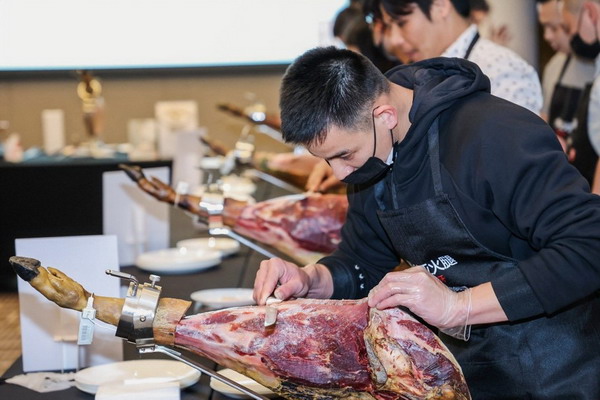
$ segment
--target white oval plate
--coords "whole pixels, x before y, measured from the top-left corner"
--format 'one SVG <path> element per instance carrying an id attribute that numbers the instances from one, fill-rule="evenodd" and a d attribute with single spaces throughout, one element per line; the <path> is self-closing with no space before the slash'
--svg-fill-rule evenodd
<path id="1" fill-rule="evenodd" d="M 223 165 L 225 161 L 225 157 L 221 156 L 217 156 L 213 157 L 204 157 L 200 160 L 199 167 L 199 168 L 203 169 L 214 170 L 220 169 Z"/>
<path id="2" fill-rule="evenodd" d="M 216 372 L 222 375 L 261 395 L 268 397 L 276 397 L 277 395 L 266 387 L 261 385 L 255 381 L 231 369 L 224 369 Z M 210 387 L 214 390 L 233 398 L 242 399 L 246 399 L 251 397 L 211 377 L 210 382 Z"/>
<path id="3" fill-rule="evenodd" d="M 244 177 L 240 177 L 236 175 L 229 175 L 221 178 L 222 183 L 221 187 L 226 197 L 232 196 L 239 195 L 239 196 L 250 195 L 256 191 L 256 185 L 249 179 Z"/>
<path id="4" fill-rule="evenodd" d="M 218 289 L 210 289 L 193 292 L 191 295 L 191 299 L 208 307 L 217 309 L 222 308 L 236 307 L 248 305 L 254 305 L 255 301 L 252 297 L 253 290 L 244 288 L 220 288 Z"/>
<path id="5" fill-rule="evenodd" d="M 239 242 L 233 239 L 225 238 L 205 237 L 207 238 L 200 238 L 181 240 L 176 243 L 177 248 L 186 248 L 189 250 L 203 249 L 216 250 L 221 252 L 222 257 L 230 256 L 238 252 L 240 248 Z"/>
<path id="6" fill-rule="evenodd" d="M 140 268 L 150 272 L 157 272 L 165 274 L 171 274 L 192 272 L 206 269 L 219 264 L 221 261 L 221 252 L 214 250 L 189 250 L 185 248 L 173 248 L 169 249 L 154 251 L 141 254 L 136 259 L 136 265 Z"/>
<path id="7" fill-rule="evenodd" d="M 195 384 L 199 380 L 201 373 L 195 369 L 188 366 L 181 362 L 172 360 L 132 360 L 101 365 L 80 370 L 75 375 L 75 386 L 82 391 L 93 394 L 97 392 L 99 386 L 109 384 L 118 384 L 142 382 L 168 382 L 175 381 L 179 382 L 181 389 Z"/>

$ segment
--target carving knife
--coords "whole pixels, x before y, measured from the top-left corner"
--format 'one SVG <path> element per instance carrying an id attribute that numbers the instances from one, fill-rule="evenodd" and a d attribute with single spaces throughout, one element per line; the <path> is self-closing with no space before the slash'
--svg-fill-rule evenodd
<path id="1" fill-rule="evenodd" d="M 276 322 L 278 313 L 277 308 L 272 306 L 272 304 L 278 303 L 282 301 L 272 296 L 267 298 L 266 302 L 265 311 L 265 315 L 264 326 L 267 327 L 273 326 Z"/>

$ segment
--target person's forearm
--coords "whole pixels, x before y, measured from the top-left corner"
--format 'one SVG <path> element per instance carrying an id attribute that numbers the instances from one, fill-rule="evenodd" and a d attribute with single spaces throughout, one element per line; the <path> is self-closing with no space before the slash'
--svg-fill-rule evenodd
<path id="1" fill-rule="evenodd" d="M 491 283 L 487 282 L 471 289 L 471 309 L 468 318 L 468 322 L 470 325 L 491 323 L 507 321 L 508 319 L 498 300 Z"/>
<path id="2" fill-rule="evenodd" d="M 333 293 L 333 278 L 328 268 L 322 264 L 310 264 L 302 268 L 309 278 L 309 290 L 306 297 L 313 298 L 330 299 Z"/>
<path id="3" fill-rule="evenodd" d="M 596 166 L 593 182 L 592 187 L 592 193 L 599 195 L 600 195 L 600 159 L 599 159 Z"/>

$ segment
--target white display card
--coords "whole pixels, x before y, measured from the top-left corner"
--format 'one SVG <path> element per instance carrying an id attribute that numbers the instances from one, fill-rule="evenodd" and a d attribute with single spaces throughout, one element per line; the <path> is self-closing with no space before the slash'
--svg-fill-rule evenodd
<path id="1" fill-rule="evenodd" d="M 115 336 L 116 328 L 96 320 L 93 342 L 90 346 L 77 346 L 77 336 L 80 312 L 61 308 L 46 298 L 26 282 L 18 279 L 23 367 L 24 372 L 42 371 L 69 370 L 123 360 L 122 339 Z M 88 291 L 100 296 L 113 297 L 120 297 L 120 280 L 105 274 L 106 269 L 118 270 L 116 236 L 74 236 L 64 237 L 20 239 L 15 240 L 16 255 L 38 259 L 44 267 L 55 267 L 79 283 Z"/>
<path id="2" fill-rule="evenodd" d="M 116 171 L 103 173 L 103 231 L 105 235 L 116 235 L 118 240 L 119 265 L 124 266 L 134 265 L 137 256 L 145 252 L 164 249 L 169 247 L 169 205 L 158 201 L 138 187 L 123 171 Z M 149 178 L 153 176 L 168 184 L 170 168 L 166 167 L 144 169 L 144 174 Z"/>

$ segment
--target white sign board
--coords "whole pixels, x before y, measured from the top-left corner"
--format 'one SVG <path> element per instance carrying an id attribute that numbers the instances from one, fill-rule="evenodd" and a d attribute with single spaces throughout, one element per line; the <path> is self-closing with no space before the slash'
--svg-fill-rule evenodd
<path id="1" fill-rule="evenodd" d="M 169 247 L 169 205 L 160 202 L 142 190 L 122 171 L 103 173 L 103 234 L 108 235 L 116 235 L 118 240 L 119 265 L 124 266 L 134 265 L 136 257 L 140 254 L 145 252 L 164 249 Z M 149 179 L 152 175 L 168 184 L 170 168 L 164 167 L 143 169 L 145 174 Z"/>
<path id="2" fill-rule="evenodd" d="M 176 136 L 176 151 L 173 160 L 173 186 L 176 188 L 180 181 L 188 184 L 188 193 L 193 193 L 202 186 L 203 180 L 203 175 L 200 166 L 201 161 L 204 154 L 205 147 L 202 143 L 200 139 L 205 133 L 207 129 L 201 128 L 194 131 L 179 132 Z"/>
<path id="3" fill-rule="evenodd" d="M 88 346 L 77 346 L 77 336 L 80 313 L 74 310 L 62 309 L 47 299 L 23 280 L 18 279 L 23 366 L 24 372 L 78 369 L 122 360 L 122 339 L 115 336 L 115 328 L 96 320 L 93 343 Z M 120 280 L 105 274 L 106 269 L 118 270 L 117 251 L 117 242 L 115 236 L 76 236 L 68 237 L 18 239 L 15 242 L 16 255 L 38 259 L 44 267 L 55 267 L 82 285 L 88 291 L 105 297 L 120 297 Z"/>

